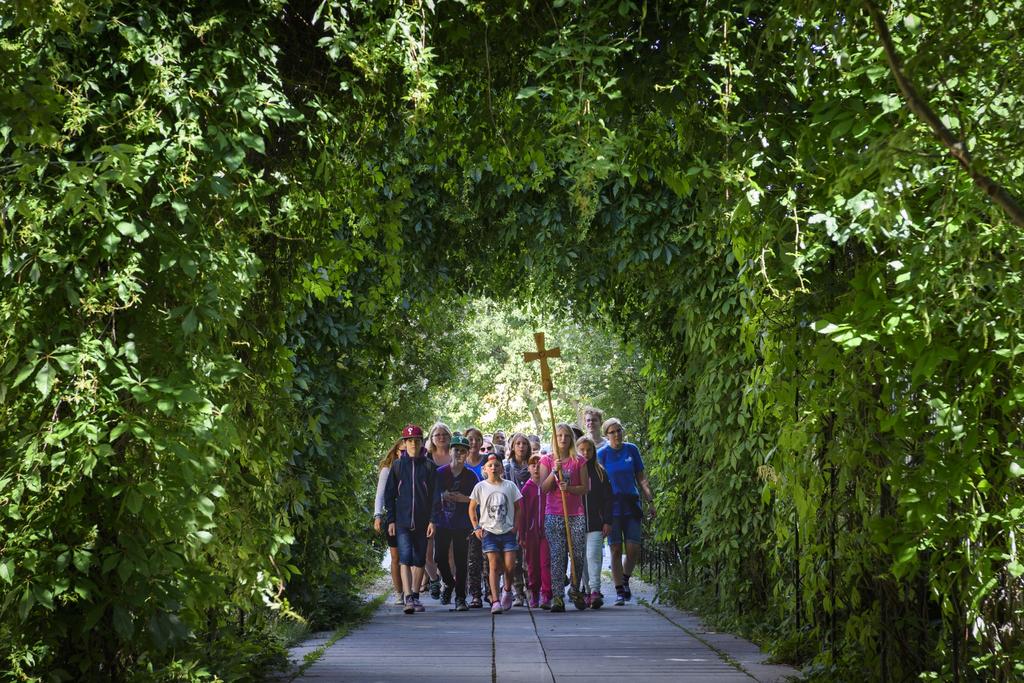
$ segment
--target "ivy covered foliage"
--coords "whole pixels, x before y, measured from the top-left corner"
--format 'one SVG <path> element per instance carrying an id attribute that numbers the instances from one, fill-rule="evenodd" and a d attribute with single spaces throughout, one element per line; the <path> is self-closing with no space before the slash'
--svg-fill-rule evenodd
<path id="1" fill-rule="evenodd" d="M 1010 680 L 1024 676 L 1024 569 L 1018 547 L 1024 503 L 1020 213 L 1024 188 L 1021 0 L 963 6 L 934 0 L 622 1 L 466 2 L 83 2 L 10 4 L 0 19 L 0 331 L 0 656 L 15 679 L 244 678 L 264 665 L 270 621 L 292 610 L 327 621 L 364 569 L 367 486 L 381 442 L 405 419 L 429 420 L 436 409 L 423 387 L 442 387 L 465 362 L 451 336 L 464 296 L 549 303 L 582 325 L 598 316 L 641 356 L 661 538 L 685 548 L 684 580 L 725 615 L 758 617 L 780 649 L 790 648 L 821 676 L 846 680 Z"/>

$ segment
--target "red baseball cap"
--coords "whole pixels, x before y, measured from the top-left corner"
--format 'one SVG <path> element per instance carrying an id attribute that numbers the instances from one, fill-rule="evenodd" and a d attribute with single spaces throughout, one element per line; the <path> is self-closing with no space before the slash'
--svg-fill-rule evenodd
<path id="1" fill-rule="evenodd" d="M 422 429 L 418 426 L 413 424 L 408 424 L 402 431 L 402 439 L 415 438 L 423 439 L 423 433 Z"/>
<path id="2" fill-rule="evenodd" d="M 491 452 L 493 453 L 488 454 L 487 461 L 495 460 L 501 462 L 501 457 L 496 453 Z"/>

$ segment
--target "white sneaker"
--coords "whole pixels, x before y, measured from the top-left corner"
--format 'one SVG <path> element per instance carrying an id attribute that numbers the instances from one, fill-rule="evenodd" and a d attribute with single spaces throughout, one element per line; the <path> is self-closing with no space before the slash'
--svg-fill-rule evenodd
<path id="1" fill-rule="evenodd" d="M 395 597 L 393 604 L 397 606 L 404 606 L 405 602 L 404 595 L 398 592 Z"/>

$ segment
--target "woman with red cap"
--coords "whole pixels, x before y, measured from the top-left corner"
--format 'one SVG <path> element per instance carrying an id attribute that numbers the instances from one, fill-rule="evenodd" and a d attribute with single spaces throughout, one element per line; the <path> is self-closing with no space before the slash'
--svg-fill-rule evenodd
<path id="1" fill-rule="evenodd" d="M 402 432 L 405 452 L 393 463 L 385 490 L 384 500 L 387 510 L 388 532 L 396 537 L 405 599 L 404 613 L 409 614 L 425 610 L 419 599 L 419 590 L 423 577 L 426 560 L 427 539 L 433 536 L 432 512 L 436 479 L 436 468 L 423 447 L 423 433 L 420 427 L 410 424 Z"/>

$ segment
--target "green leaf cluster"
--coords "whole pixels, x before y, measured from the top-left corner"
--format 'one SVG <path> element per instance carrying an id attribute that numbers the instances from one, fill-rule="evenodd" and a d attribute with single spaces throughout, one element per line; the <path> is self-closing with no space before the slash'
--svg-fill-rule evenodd
<path id="1" fill-rule="evenodd" d="M 1023 675 L 1024 591 L 1019 543 L 1023 505 L 1021 255 L 1015 227 L 905 103 L 864 4 L 837 0 L 650 2 L 268 2 L 15 4 L 0 20 L 0 588 L 0 655 L 17 679 L 242 678 L 265 666 L 272 622 L 298 611 L 326 624 L 372 561 L 365 552 L 374 462 L 403 422 L 472 414 L 451 392 L 460 380 L 503 421 L 528 420 L 509 389 L 490 403 L 479 367 L 489 353 L 515 354 L 532 334 L 509 310 L 544 311 L 565 346 L 624 356 L 578 367 L 566 389 L 636 414 L 660 505 L 657 536 L 682 548 L 681 578 L 725 619 L 757 618 L 770 639 L 829 680 L 1013 680 Z M 1023 197 L 1021 0 L 963 8 L 934 0 L 900 1 L 885 7 L 902 69 L 971 154 L 973 168 Z M 481 323 L 490 326 L 501 346 L 466 348 Z M 625 388 L 609 380 L 622 367 L 635 368 Z"/>

